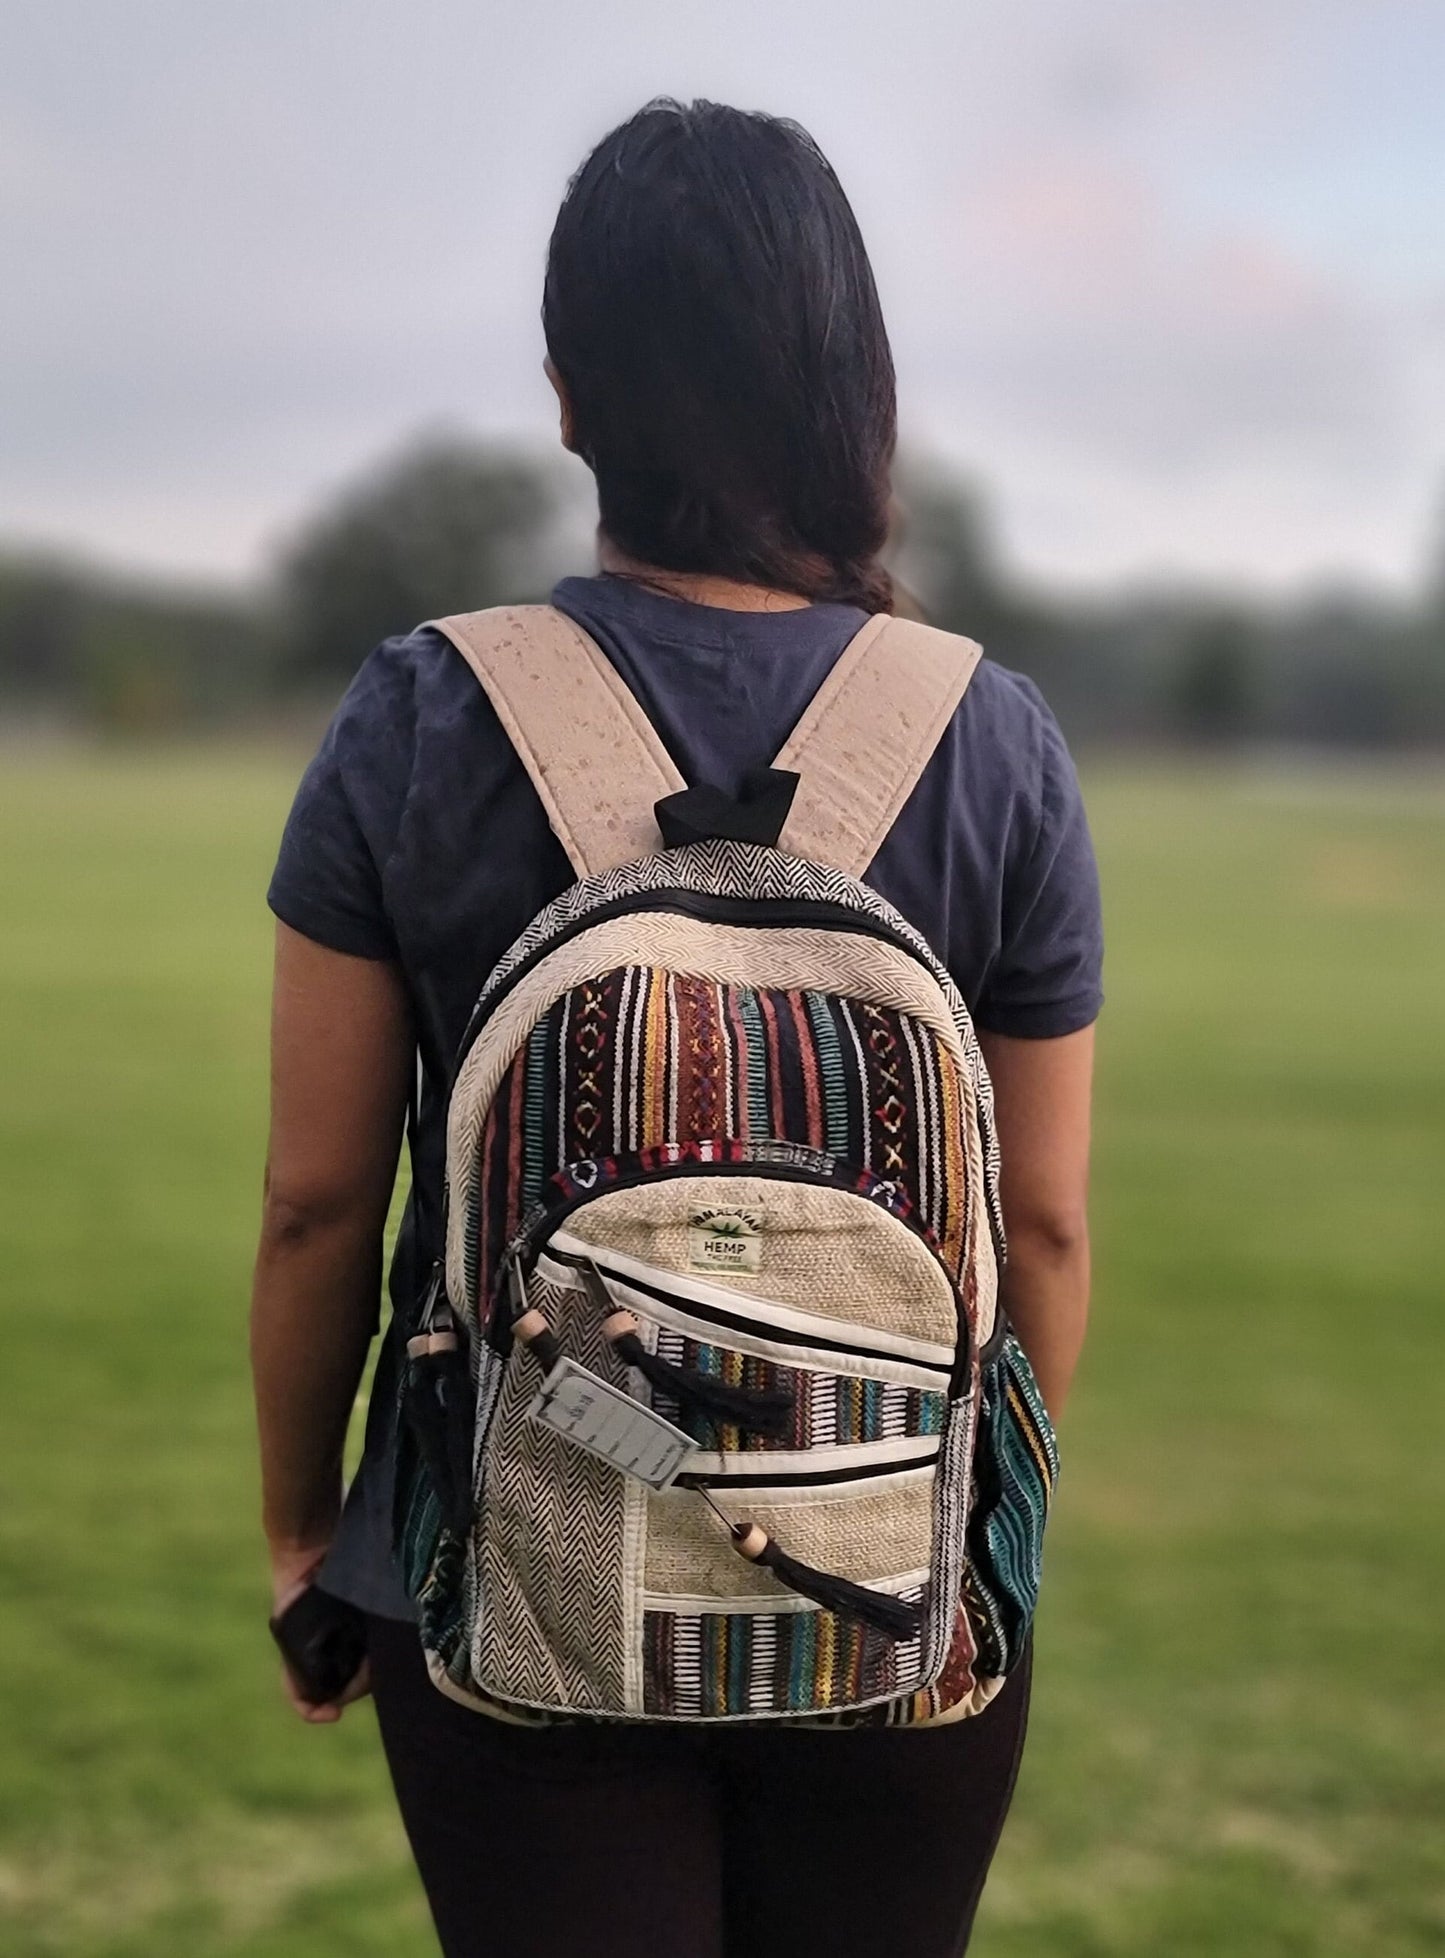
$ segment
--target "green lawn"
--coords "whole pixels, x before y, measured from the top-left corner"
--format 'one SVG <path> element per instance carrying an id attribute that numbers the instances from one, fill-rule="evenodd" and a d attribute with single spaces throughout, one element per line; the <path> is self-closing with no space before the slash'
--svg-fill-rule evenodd
<path id="1" fill-rule="evenodd" d="M 1445 1697 L 1442 1693 L 1442 1175 L 1445 1141 L 1445 787 L 1385 775 L 1095 773 L 1088 786 L 1106 881 L 1111 944 L 1099 1111 L 1096 1330 L 1065 1433 L 1065 1477 L 1051 1543 L 1031 1750 L 975 1948 L 985 1958 L 1192 1958 L 1192 1954 L 1425 1954 L 1445 1946 Z M 280 1705 L 264 1635 L 242 1322 L 262 1144 L 268 927 L 261 897 L 296 758 L 196 751 L 5 762 L 0 797 L 0 1284 L 0 1947 L 17 1958 L 419 1958 L 433 1949 L 365 1709 L 333 1731 L 306 1731 Z"/>

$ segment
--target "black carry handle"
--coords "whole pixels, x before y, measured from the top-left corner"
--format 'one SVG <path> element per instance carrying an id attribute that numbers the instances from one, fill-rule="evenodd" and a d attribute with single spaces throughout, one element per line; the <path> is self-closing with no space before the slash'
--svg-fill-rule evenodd
<path id="1" fill-rule="evenodd" d="M 736 798 L 709 784 L 698 784 L 659 799 L 653 807 L 663 844 L 668 849 L 710 839 L 726 839 L 777 847 L 800 779 L 795 772 L 773 768 L 753 768 L 744 775 Z"/>

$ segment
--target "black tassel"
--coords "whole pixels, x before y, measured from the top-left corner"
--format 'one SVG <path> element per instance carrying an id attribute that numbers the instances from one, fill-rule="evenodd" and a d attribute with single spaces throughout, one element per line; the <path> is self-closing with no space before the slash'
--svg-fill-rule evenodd
<path id="1" fill-rule="evenodd" d="M 657 1390 L 721 1423 L 773 1438 L 783 1438 L 791 1431 L 794 1414 L 793 1394 L 783 1389 L 749 1389 L 735 1387 L 695 1369 L 677 1367 L 645 1347 L 635 1331 L 626 1329 L 609 1335 L 615 1353 L 628 1364 L 638 1369 Z"/>
<path id="2" fill-rule="evenodd" d="M 454 1334 L 423 1334 L 408 1342 L 407 1374 L 403 1402 L 405 1416 L 435 1492 L 445 1526 L 452 1534 L 467 1535 L 472 1525 L 471 1463 L 474 1417 L 474 1403 L 468 1371 Z"/>
<path id="3" fill-rule="evenodd" d="M 618 1356 L 636 1369 L 660 1392 L 722 1423 L 773 1438 L 783 1438 L 791 1432 L 794 1416 L 794 1397 L 787 1389 L 748 1389 L 730 1386 L 713 1376 L 694 1369 L 677 1367 L 649 1350 L 637 1335 L 637 1321 L 630 1312 L 617 1306 L 605 1279 L 594 1261 L 588 1260 L 582 1266 L 583 1281 L 594 1303 L 604 1314 L 602 1330 Z"/>
<path id="4" fill-rule="evenodd" d="M 788 1556 L 756 1522 L 743 1522 L 729 1525 L 735 1548 L 745 1557 L 768 1568 L 786 1586 L 832 1612 L 860 1620 L 894 1640 L 907 1640 L 919 1635 L 923 1617 L 921 1606 L 812 1568 Z"/>

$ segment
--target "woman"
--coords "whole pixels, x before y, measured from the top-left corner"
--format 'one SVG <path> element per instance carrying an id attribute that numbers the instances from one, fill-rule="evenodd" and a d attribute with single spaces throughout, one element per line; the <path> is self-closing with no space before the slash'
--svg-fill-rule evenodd
<path id="1" fill-rule="evenodd" d="M 361 1470 L 342 1504 L 342 1440 L 375 1323 L 384 1227 L 417 1052 L 423 1066 L 411 1202 L 390 1277 L 393 1304 L 405 1310 L 436 1254 L 448 1066 L 483 978 L 532 917 L 572 881 L 566 858 L 482 691 L 447 641 L 425 627 L 380 646 L 362 666 L 299 790 L 269 895 L 278 922 L 271 1141 L 252 1330 L 267 1528 L 278 1609 L 315 1581 L 367 1613 L 369 1661 L 335 1705 L 295 1705 L 317 1723 L 369 1689 L 411 1842 L 447 1953 L 740 1958 L 797 1953 L 961 1952 L 1012 1791 L 1025 1729 L 1028 1665 L 977 1718 L 918 1733 L 505 1726 L 450 1703 L 430 1686 L 390 1547 L 397 1353 L 385 1342 Z M 729 785 L 777 749 L 864 618 L 893 602 L 883 566 L 895 432 L 894 370 L 870 268 L 850 207 L 823 156 L 796 126 L 707 104 L 655 103 L 603 140 L 569 188 L 551 242 L 544 297 L 547 369 L 560 401 L 562 439 L 595 473 L 600 507 L 600 574 L 564 580 L 552 601 L 590 633 L 641 703 L 686 779 Z M 1101 1001 L 1096 871 L 1075 777 L 1057 727 L 1031 684 L 985 661 L 867 877 L 943 956 L 974 1015 L 995 1087 L 1010 1254 L 1003 1296 L 1053 1414 L 1061 1410 L 1082 1339 L 1089 1285 L 1085 1201 L 1093 1024 Z"/>

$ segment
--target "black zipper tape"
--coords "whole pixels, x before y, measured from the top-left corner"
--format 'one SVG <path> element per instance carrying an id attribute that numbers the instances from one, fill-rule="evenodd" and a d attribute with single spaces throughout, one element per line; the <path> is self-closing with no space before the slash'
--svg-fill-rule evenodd
<path id="1" fill-rule="evenodd" d="M 942 1446 L 929 1454 L 860 1466 L 825 1468 L 814 1471 L 799 1471 L 783 1474 L 766 1470 L 700 1474 L 683 1471 L 677 1475 L 673 1487 L 706 1488 L 721 1491 L 771 1489 L 787 1490 L 886 1479 L 914 1469 L 936 1470 Z M 756 1458 L 761 1464 L 766 1462 L 766 1451 L 757 1451 Z"/>
<path id="2" fill-rule="evenodd" d="M 513 1265 L 519 1263 L 524 1275 L 530 1275 L 547 1238 L 573 1213 L 600 1196 L 649 1183 L 686 1176 L 751 1176 L 764 1180 L 804 1183 L 857 1195 L 813 1169 L 793 1163 L 769 1161 L 765 1155 L 759 1159 L 725 1163 L 690 1160 L 623 1173 L 600 1188 L 578 1192 L 541 1212 L 525 1225 L 505 1251 L 497 1270 L 487 1340 L 502 1355 L 511 1350 L 510 1316 L 497 1304 Z M 956 1395 L 968 1379 L 969 1329 L 957 1282 L 919 1224 L 892 1211 L 884 1211 L 915 1236 L 946 1277 L 956 1304 L 959 1334 L 956 1361 L 949 1380 L 949 1395 Z M 786 1145 L 797 1150 L 803 1145 Z M 996 1342 L 991 1336 L 989 1350 Z"/>
<path id="3" fill-rule="evenodd" d="M 627 1288 L 709 1324 L 760 1339 L 820 1352 L 865 1360 L 900 1362 L 940 1373 L 940 1392 L 952 1369 L 933 1362 L 910 1359 L 893 1351 L 846 1343 L 792 1328 L 777 1328 L 743 1313 L 734 1313 L 671 1291 L 660 1285 L 606 1268 L 604 1251 L 602 1260 L 593 1260 L 545 1246 L 538 1252 L 571 1269 L 583 1269 L 588 1262 L 597 1262 L 599 1270 Z"/>

